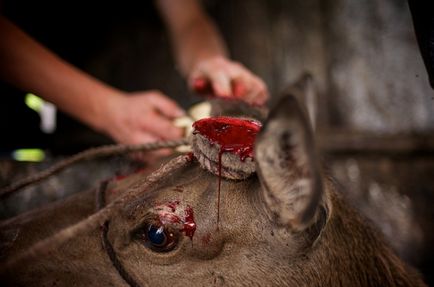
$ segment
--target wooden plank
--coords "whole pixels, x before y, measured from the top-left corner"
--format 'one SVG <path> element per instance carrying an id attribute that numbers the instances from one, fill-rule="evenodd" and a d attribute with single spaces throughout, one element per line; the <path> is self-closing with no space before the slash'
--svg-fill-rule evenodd
<path id="1" fill-rule="evenodd" d="M 331 130 L 327 132 L 324 131 L 317 135 L 317 140 L 318 146 L 324 153 L 371 153 L 394 154 L 434 154 L 434 135 L 428 134 L 411 135 L 407 134 L 399 135 L 392 134 L 390 135 L 367 133 L 358 133 L 346 131 Z"/>

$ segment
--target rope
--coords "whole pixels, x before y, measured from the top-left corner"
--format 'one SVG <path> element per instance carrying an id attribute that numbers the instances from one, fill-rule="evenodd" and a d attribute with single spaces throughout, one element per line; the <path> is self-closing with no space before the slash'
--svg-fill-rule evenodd
<path id="1" fill-rule="evenodd" d="M 108 219 L 101 227 L 101 243 L 103 247 L 113 266 L 124 281 L 131 287 L 140 287 L 140 286 L 131 274 L 126 270 L 116 254 L 115 250 L 108 237 L 109 227 L 110 222 Z M 96 193 L 96 204 L 97 210 L 102 209 L 105 205 L 105 195 L 108 185 L 108 181 L 103 181 L 100 186 Z"/>
<path id="2" fill-rule="evenodd" d="M 63 229 L 54 235 L 40 241 L 33 245 L 29 248 L 10 259 L 0 266 L 0 274 L 4 274 L 18 264 L 40 258 L 45 255 L 51 250 L 57 249 L 69 240 L 75 238 L 77 235 L 99 227 L 112 217 L 119 213 L 123 206 L 127 203 L 137 199 L 141 196 L 143 192 L 150 189 L 163 178 L 170 175 L 173 171 L 181 168 L 192 162 L 192 157 L 189 153 L 173 159 L 152 173 L 146 178 L 138 182 L 128 189 L 124 195 L 118 198 L 104 208 L 84 220 Z M 156 190 L 147 194 L 147 197 L 153 196 Z"/>
<path id="3" fill-rule="evenodd" d="M 52 166 L 42 171 L 17 181 L 7 186 L 0 189 L 0 200 L 4 199 L 18 190 L 25 187 L 43 180 L 71 165 L 81 161 L 99 157 L 109 156 L 114 155 L 127 153 L 141 151 L 149 151 L 164 148 L 174 148 L 183 145 L 188 144 L 188 139 L 180 139 L 182 140 L 164 141 L 160 141 L 135 145 L 111 145 L 98 147 L 89 149 L 76 154 L 70 157 L 60 161 Z"/>

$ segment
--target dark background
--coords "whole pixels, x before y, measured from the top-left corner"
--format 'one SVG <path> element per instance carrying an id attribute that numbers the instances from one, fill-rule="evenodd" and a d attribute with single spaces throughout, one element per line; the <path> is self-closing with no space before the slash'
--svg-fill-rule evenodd
<path id="1" fill-rule="evenodd" d="M 430 87 L 415 38 L 409 10 L 406 0 L 335 0 L 272 0 L 268 1 L 252 0 L 203 1 L 207 11 L 216 22 L 228 45 L 232 58 L 241 62 L 264 79 L 270 90 L 273 103 L 279 92 L 303 72 L 308 71 L 314 76 L 319 96 L 318 143 L 329 164 L 330 171 L 342 185 L 345 194 L 356 207 L 377 224 L 402 257 L 420 269 L 429 283 L 434 284 L 433 272 L 434 260 L 434 210 L 431 206 L 434 202 L 434 94 Z M 116 87 L 127 91 L 159 89 L 176 100 L 185 108 L 200 100 L 189 92 L 174 63 L 167 34 L 152 1 L 125 1 L 115 4 L 104 1 L 37 1 L 9 0 L 2 3 L 3 13 L 31 35 L 63 58 L 100 79 Z M 23 93 L 3 83 L 0 88 L 1 109 L 0 116 L 1 151 L 5 156 L 9 150 L 18 147 L 40 147 L 49 149 L 54 155 L 68 154 L 91 146 L 111 142 L 108 138 L 93 132 L 66 116 L 60 113 L 57 132 L 49 136 L 39 132 L 39 116 L 23 105 Z M 108 170 L 119 168 L 119 161 L 99 164 L 99 173 L 88 173 L 84 165 L 69 172 L 69 178 L 80 177 L 80 181 L 69 182 L 67 176 L 55 178 L 38 188 L 37 199 L 46 194 L 47 200 L 53 200 L 84 188 L 107 176 Z M 46 167 L 47 163 L 34 165 L 5 162 L 0 167 L 1 182 L 9 182 L 35 170 Z M 3 203 L 3 217 L 36 206 L 27 194 L 26 200 L 22 197 L 11 198 L 10 204 Z M 54 193 L 62 182 L 67 182 L 61 195 Z M 94 162 L 87 167 L 96 170 Z M 8 206 L 20 207 L 11 211 Z"/>

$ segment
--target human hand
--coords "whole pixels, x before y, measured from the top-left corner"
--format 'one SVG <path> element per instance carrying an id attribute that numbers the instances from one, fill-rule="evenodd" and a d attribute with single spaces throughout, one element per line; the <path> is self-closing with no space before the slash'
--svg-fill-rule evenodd
<path id="1" fill-rule="evenodd" d="M 189 78 L 189 84 L 192 90 L 205 95 L 210 94 L 217 97 L 226 98 L 239 99 L 254 105 L 263 105 L 267 100 L 269 96 L 266 86 L 263 81 L 240 64 L 229 60 L 223 57 L 213 57 L 198 62 L 191 71 Z"/>
<path id="2" fill-rule="evenodd" d="M 121 94 L 110 97 L 103 104 L 102 113 L 102 130 L 111 136 L 116 142 L 127 144 L 136 144 L 150 142 L 160 140 L 168 140 L 181 138 L 183 134 L 182 130 L 173 125 L 172 120 L 176 117 L 182 116 L 184 112 L 177 104 L 158 91 L 148 91 L 144 92 L 136 92 L 129 95 L 125 94 Z"/>

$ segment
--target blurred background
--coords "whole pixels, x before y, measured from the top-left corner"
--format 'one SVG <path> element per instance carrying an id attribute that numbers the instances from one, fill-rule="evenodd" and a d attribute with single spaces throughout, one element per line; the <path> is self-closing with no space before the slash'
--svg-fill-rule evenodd
<path id="1" fill-rule="evenodd" d="M 206 0 L 203 4 L 219 28 L 228 46 L 232 58 L 242 63 L 265 80 L 272 96 L 271 102 L 275 101 L 282 90 L 307 70 L 313 75 L 319 98 L 317 142 L 328 164 L 329 171 L 337 180 L 350 201 L 378 226 L 401 256 L 420 270 L 429 284 L 434 285 L 434 122 L 434 92 L 429 86 L 426 72 L 417 46 L 407 0 L 268 0 Z M 159 89 L 186 108 L 202 100 L 190 93 L 174 62 L 167 33 L 152 1 L 126 1 L 112 3 L 105 1 L 40 1 L 6 0 L 2 3 L 3 13 L 23 29 L 63 58 L 87 72 L 118 88 L 128 91 Z M 0 142 L 0 183 L 5 184 L 32 172 L 46 167 L 63 156 L 97 145 L 111 143 L 109 139 L 92 131 L 57 110 L 55 131 L 41 132 L 39 114 L 26 103 L 26 91 L 19 91 L 1 82 Z M 36 187 L 32 187 L 0 204 L 0 214 L 3 219 L 28 209 L 90 187 L 114 173 L 136 168 L 136 164 L 125 158 L 113 158 L 81 164 Z M 40 163 L 12 161 L 11 152 L 19 148 L 38 148 L 44 150 L 47 160 Z"/>

